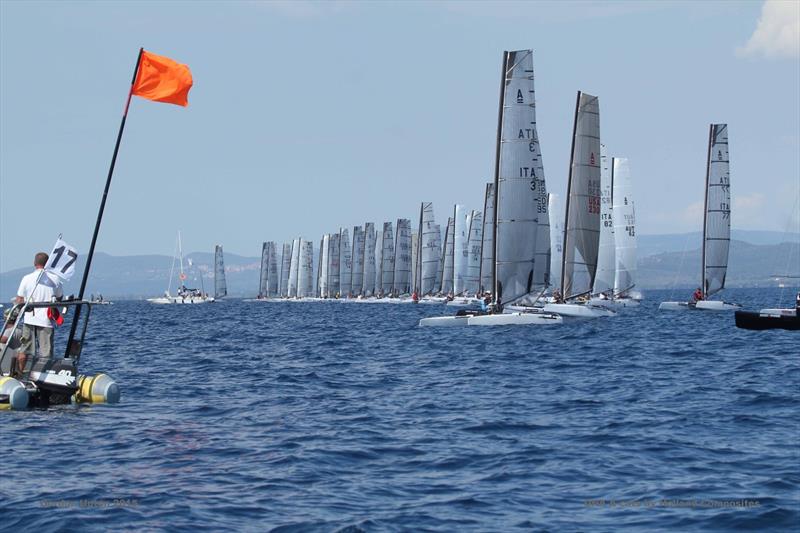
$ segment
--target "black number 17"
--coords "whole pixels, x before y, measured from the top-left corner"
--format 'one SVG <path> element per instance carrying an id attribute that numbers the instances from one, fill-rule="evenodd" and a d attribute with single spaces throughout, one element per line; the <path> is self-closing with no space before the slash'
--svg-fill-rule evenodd
<path id="1" fill-rule="evenodd" d="M 71 250 L 67 250 L 67 255 L 71 258 L 61 269 L 61 273 L 66 273 L 70 266 L 76 261 L 78 256 L 75 252 Z M 55 268 L 59 262 L 65 250 L 65 246 L 61 246 L 53 250 L 53 252 L 56 256 L 52 263 L 52 267 Z"/>

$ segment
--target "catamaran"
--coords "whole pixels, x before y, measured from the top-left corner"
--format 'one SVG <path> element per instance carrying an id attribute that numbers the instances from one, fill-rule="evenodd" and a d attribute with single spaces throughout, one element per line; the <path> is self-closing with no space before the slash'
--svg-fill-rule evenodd
<path id="1" fill-rule="evenodd" d="M 488 312 L 463 310 L 455 316 L 433 317 L 420 320 L 419 326 L 477 326 L 523 324 L 557 324 L 563 322 L 560 316 L 531 307 L 529 311 L 502 312 L 502 304 L 534 304 L 547 287 L 535 284 L 536 264 L 539 250 L 545 249 L 546 264 L 541 269 L 543 282 L 549 277 L 549 237 L 538 243 L 540 217 L 546 219 L 547 213 L 545 182 L 538 136 L 536 130 L 534 84 L 532 50 L 504 52 L 498 118 L 494 184 L 492 238 L 492 299 Z"/>
<path id="2" fill-rule="evenodd" d="M 213 302 L 214 298 L 206 294 L 203 286 L 199 289 L 186 287 L 185 283 L 187 276 L 184 270 L 182 250 L 181 234 L 179 230 L 177 238 L 176 254 L 174 255 L 169 278 L 168 287 L 163 296 L 148 299 L 147 301 L 154 304 L 200 304 Z M 176 295 L 171 295 L 171 286 L 175 272 L 176 261 L 179 266 L 179 271 L 178 278 L 179 284 Z M 202 285 L 202 274 L 200 280 Z"/>
<path id="3" fill-rule="evenodd" d="M 724 288 L 729 254 L 730 236 L 730 183 L 728 137 L 728 124 L 711 124 L 709 131 L 708 151 L 706 172 L 701 271 L 701 282 L 698 297 L 686 302 L 662 302 L 658 308 L 662 310 L 683 310 L 690 309 L 724 311 L 740 309 L 740 305 L 717 300 L 707 300 Z"/>
<path id="4" fill-rule="evenodd" d="M 560 278 L 561 282 L 560 294 L 555 295 L 557 302 L 545 304 L 544 310 L 564 316 L 587 318 L 613 315 L 615 311 L 587 303 L 593 288 L 597 267 L 600 230 L 600 191 L 601 187 L 599 99 L 595 96 L 579 91 L 577 97 L 572 143 L 571 160 L 567 190 L 566 215 Z"/>

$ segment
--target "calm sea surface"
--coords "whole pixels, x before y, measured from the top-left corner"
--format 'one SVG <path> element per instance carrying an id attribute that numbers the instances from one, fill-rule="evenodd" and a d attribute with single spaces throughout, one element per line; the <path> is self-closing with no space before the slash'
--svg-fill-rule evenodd
<path id="1" fill-rule="evenodd" d="M 416 327 L 420 317 L 454 312 L 441 306 L 322 303 L 254 303 L 232 300 L 202 306 L 156 306 L 141 302 L 121 302 L 95 309 L 81 367 L 84 373 L 107 372 L 121 384 L 123 401 L 115 406 L 63 406 L 43 411 L 1 412 L 0 529 L 11 531 L 196 530 L 361 531 L 410 530 L 463 531 L 538 530 L 562 531 L 677 530 L 792 530 L 800 521 L 800 333 L 780 331 L 750 332 L 734 328 L 733 314 L 657 312 L 659 300 L 688 297 L 688 292 L 651 291 L 642 307 L 611 318 L 546 327 L 461 328 L 439 329 Z M 725 298 L 755 308 L 777 305 L 780 290 L 728 290 Z"/>

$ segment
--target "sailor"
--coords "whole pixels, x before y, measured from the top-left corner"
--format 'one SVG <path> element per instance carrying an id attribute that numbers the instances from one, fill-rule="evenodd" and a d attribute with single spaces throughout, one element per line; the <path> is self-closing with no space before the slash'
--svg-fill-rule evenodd
<path id="1" fill-rule="evenodd" d="M 417 302 L 419 301 L 419 297 L 417 291 L 413 291 L 412 296 L 411 298 L 413 302 Z"/>
<path id="2" fill-rule="evenodd" d="M 25 312 L 21 344 L 17 360 L 17 369 L 20 374 L 24 372 L 28 354 L 35 356 L 35 346 L 38 345 L 40 357 L 47 359 L 51 358 L 53 354 L 53 348 L 54 326 L 47 308 L 39 308 Z M 31 303 L 50 302 L 62 298 L 63 294 L 60 280 L 56 276 L 51 276 L 46 272 L 42 272 L 49 259 L 48 253 L 40 252 L 35 255 L 34 262 L 35 270 L 22 278 L 15 301 L 16 304 L 26 303 L 30 297 Z"/>
<path id="3" fill-rule="evenodd" d="M 702 290 L 699 286 L 694 292 L 692 296 L 692 303 L 695 303 L 699 301 L 704 299 Z"/>
<path id="4" fill-rule="evenodd" d="M 19 310 L 13 308 L 11 309 L 7 309 L 4 313 L 4 320 L 6 323 L 6 328 L 0 335 L 0 345 L 8 343 L 8 347 L 15 350 L 19 348 L 22 334 L 22 324 L 19 324 L 15 330 L 14 326 L 19 318 Z"/>
<path id="5" fill-rule="evenodd" d="M 490 310 L 491 300 L 491 294 L 487 291 L 484 295 L 484 296 L 480 301 L 481 311 L 485 313 L 489 311 Z"/>
<path id="6" fill-rule="evenodd" d="M 563 303 L 563 301 L 562 296 L 560 291 L 557 287 L 553 292 L 553 300 L 557 303 Z"/>
<path id="7" fill-rule="evenodd" d="M 796 312 L 796 316 L 800 317 L 800 292 L 798 292 L 796 298 L 796 309 L 795 307 Z"/>

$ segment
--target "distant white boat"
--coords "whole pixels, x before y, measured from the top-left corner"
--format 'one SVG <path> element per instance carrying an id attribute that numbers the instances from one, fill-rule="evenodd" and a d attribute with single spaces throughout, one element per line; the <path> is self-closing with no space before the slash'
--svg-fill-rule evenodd
<path id="1" fill-rule="evenodd" d="M 184 271 L 182 250 L 181 234 L 179 230 L 177 238 L 177 251 L 173 258 L 169 279 L 168 287 L 163 296 L 146 299 L 150 303 L 163 305 L 174 304 L 200 304 L 213 302 L 216 299 L 206 294 L 202 284 L 202 276 L 200 276 L 201 285 L 200 289 L 186 287 L 185 283 L 187 276 Z M 176 261 L 179 265 L 179 271 L 178 278 L 179 284 L 176 295 L 171 294 L 171 287 L 175 270 Z"/>
<path id="2" fill-rule="evenodd" d="M 724 289 L 729 255 L 730 235 L 730 180 L 727 124 L 710 124 L 706 173 L 701 273 L 700 298 L 682 302 L 662 302 L 659 306 L 659 310 L 693 310 L 727 311 L 741 309 L 740 305 L 717 300 L 707 299 Z"/>

